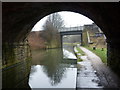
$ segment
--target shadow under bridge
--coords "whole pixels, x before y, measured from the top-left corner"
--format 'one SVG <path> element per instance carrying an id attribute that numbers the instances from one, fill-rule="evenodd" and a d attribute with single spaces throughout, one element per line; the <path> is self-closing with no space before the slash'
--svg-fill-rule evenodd
<path id="1" fill-rule="evenodd" d="M 61 47 L 62 45 L 62 40 L 64 35 L 80 35 L 81 37 L 80 39 L 81 43 L 82 46 L 83 40 L 82 34 L 84 27 L 82 26 L 78 26 L 80 27 L 73 27 L 63 28 L 59 31 L 61 36 Z"/>

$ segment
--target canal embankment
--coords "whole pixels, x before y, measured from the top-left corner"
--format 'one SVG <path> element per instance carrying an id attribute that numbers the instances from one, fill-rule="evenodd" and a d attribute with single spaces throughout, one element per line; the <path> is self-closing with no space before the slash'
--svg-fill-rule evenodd
<path id="1" fill-rule="evenodd" d="M 91 62 L 88 58 L 87 55 L 83 54 L 83 51 L 80 50 L 79 46 L 76 46 L 74 49 L 75 53 L 76 52 L 78 60 L 77 65 L 77 79 L 76 84 L 77 82 L 76 87 L 77 89 L 82 88 L 103 88 L 103 86 L 102 86 L 99 78 L 96 73 L 96 71 L 93 66 Z M 80 59 L 82 60 L 79 60 Z"/>
<path id="2" fill-rule="evenodd" d="M 120 80 L 118 76 L 105 64 L 103 63 L 100 57 L 99 57 L 95 54 L 89 50 L 85 48 L 80 46 L 79 48 L 84 52 L 87 57 L 85 57 L 81 56 L 82 59 L 83 57 L 83 61 L 79 63 L 81 67 L 82 65 L 84 72 L 87 70 L 86 67 L 87 65 L 92 67 L 95 73 L 98 78 L 97 82 L 98 84 L 98 89 L 99 87 L 102 88 L 100 87 L 105 88 L 119 88 L 120 86 Z M 81 69 L 80 70 L 80 74 L 82 74 L 81 70 L 83 69 L 80 67 Z M 90 67 L 87 69 L 91 71 L 93 70 L 90 70 Z M 89 62 L 89 64 L 85 64 L 87 62 Z M 96 80 L 92 80 L 94 82 L 95 81 L 96 84 Z M 82 64 L 80 63 L 84 62 L 84 64 Z M 87 83 L 86 81 L 87 85 L 89 85 L 88 82 Z M 89 75 L 90 73 L 89 71 L 88 75 L 91 76 Z M 82 79 L 81 81 L 83 82 Z M 78 85 L 80 85 L 79 83 Z M 79 76 L 79 73 L 78 74 Z M 91 85 L 92 87 L 92 84 Z"/>

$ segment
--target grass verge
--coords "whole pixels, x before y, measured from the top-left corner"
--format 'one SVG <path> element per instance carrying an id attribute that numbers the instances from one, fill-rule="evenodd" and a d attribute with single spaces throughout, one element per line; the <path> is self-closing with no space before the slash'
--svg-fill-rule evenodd
<path id="1" fill-rule="evenodd" d="M 92 47 L 84 47 L 86 48 L 93 52 L 94 53 L 101 58 L 101 59 L 103 63 L 107 63 L 107 49 L 105 47 L 103 51 L 99 48 L 95 48 L 97 49 L 95 50 L 94 51 Z"/>
<path id="2" fill-rule="evenodd" d="M 84 56 L 86 54 L 78 47 L 76 47 L 76 48 L 78 52 L 76 52 L 77 58 L 78 63 L 79 62 L 83 61 L 80 57 L 80 56 Z"/>
<path id="3" fill-rule="evenodd" d="M 75 48 L 78 50 L 78 54 L 79 52 L 82 56 L 86 54 L 78 47 Z"/>

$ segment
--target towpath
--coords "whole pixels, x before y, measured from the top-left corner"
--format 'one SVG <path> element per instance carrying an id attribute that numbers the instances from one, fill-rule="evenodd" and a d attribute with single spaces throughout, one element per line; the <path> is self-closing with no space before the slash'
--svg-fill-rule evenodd
<path id="1" fill-rule="evenodd" d="M 106 65 L 104 64 L 98 56 L 89 50 L 83 47 L 80 47 L 82 51 L 84 51 L 86 55 L 87 56 L 82 56 L 80 57 L 84 60 L 82 62 L 78 62 L 78 66 L 80 66 L 80 70 L 78 70 L 77 84 L 77 88 L 120 88 L 120 80 L 118 76 Z"/>

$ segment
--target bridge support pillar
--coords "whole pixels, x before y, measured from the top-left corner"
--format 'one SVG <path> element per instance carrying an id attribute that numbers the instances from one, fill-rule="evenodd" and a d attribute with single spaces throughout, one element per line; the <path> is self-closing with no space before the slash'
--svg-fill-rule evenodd
<path id="1" fill-rule="evenodd" d="M 81 47 L 83 44 L 83 36 L 81 32 Z"/>
<path id="2" fill-rule="evenodd" d="M 61 41 L 61 48 L 63 48 L 63 35 L 60 35 Z"/>

